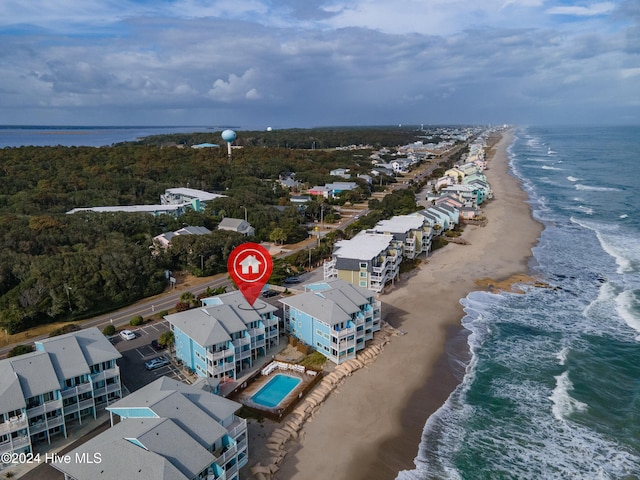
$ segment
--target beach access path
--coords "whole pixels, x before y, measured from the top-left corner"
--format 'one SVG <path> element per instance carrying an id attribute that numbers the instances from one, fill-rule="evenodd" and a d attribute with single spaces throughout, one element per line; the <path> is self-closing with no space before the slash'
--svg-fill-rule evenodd
<path id="1" fill-rule="evenodd" d="M 469 245 L 450 244 L 429 256 L 419 268 L 408 274 L 381 296 L 384 321 L 407 333 L 392 339 L 373 363 L 357 371 L 333 392 L 310 420 L 304 426 L 300 440 L 288 442 L 288 453 L 273 478 L 280 480 L 306 480 L 312 478 L 330 478 L 334 480 L 393 480 L 399 471 L 413 469 L 423 428 L 428 417 L 442 405 L 459 382 L 450 366 L 446 348 L 456 341 L 464 354 L 467 348 L 460 321 L 464 315 L 460 300 L 473 291 L 486 289 L 487 280 L 500 281 L 528 273 L 532 247 L 536 244 L 543 226 L 532 218 L 527 195 L 509 170 L 506 150 L 514 138 L 508 131 L 488 154 L 489 168 L 485 173 L 494 192 L 494 200 L 482 207 L 489 221 L 485 227 L 468 225 L 463 234 Z"/>

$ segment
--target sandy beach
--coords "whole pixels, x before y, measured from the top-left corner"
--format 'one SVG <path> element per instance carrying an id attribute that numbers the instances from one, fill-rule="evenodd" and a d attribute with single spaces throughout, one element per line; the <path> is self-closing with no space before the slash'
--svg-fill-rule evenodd
<path id="1" fill-rule="evenodd" d="M 304 426 L 300 440 L 288 442 L 288 453 L 274 477 L 280 480 L 303 480 L 315 478 L 350 479 L 393 479 L 399 471 L 413 468 L 423 427 L 429 415 L 440 407 L 460 380 L 451 368 L 449 351 L 466 352 L 466 341 L 460 323 L 464 313 L 459 301 L 472 291 L 486 288 L 488 284 L 527 274 L 531 251 L 543 227 L 532 218 L 526 195 L 508 169 L 506 149 L 512 141 L 511 134 L 505 134 L 488 156 L 489 168 L 486 173 L 494 193 L 494 200 L 484 206 L 484 212 L 489 221 L 486 226 L 467 226 L 463 234 L 469 245 L 451 244 L 433 253 L 419 268 L 408 274 L 381 296 L 384 320 L 407 334 L 393 337 L 374 362 L 356 372 L 334 391 L 316 413 Z"/>

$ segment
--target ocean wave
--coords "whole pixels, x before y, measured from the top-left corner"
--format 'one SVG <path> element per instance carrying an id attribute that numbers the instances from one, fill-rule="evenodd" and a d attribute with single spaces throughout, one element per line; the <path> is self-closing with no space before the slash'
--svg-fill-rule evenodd
<path id="1" fill-rule="evenodd" d="M 563 171 L 564 169 L 556 167 L 548 166 L 549 165 L 544 165 L 540 168 L 546 170 L 559 171 Z"/>
<path id="2" fill-rule="evenodd" d="M 576 177 L 570 176 L 569 176 L 565 178 L 568 178 L 566 179 L 572 182 L 576 182 L 581 180 L 581 179 Z"/>
<path id="3" fill-rule="evenodd" d="M 638 297 L 640 291 L 627 290 L 616 296 L 616 311 L 618 314 L 625 322 L 628 326 L 637 332 L 640 333 L 640 302 Z M 640 341 L 640 335 L 635 338 Z"/>
<path id="4" fill-rule="evenodd" d="M 611 187 L 590 186 L 582 184 L 575 184 L 575 188 L 578 190 L 589 191 L 598 191 L 602 192 L 611 191 L 620 191 L 619 189 Z"/>
<path id="5" fill-rule="evenodd" d="M 556 357 L 558 361 L 559 365 L 564 366 L 568 357 L 569 351 L 570 353 L 570 348 L 568 347 L 563 347 L 556 355 Z"/>
<path id="6" fill-rule="evenodd" d="M 553 402 L 552 409 L 553 415 L 559 420 L 565 421 L 569 416 L 575 412 L 582 412 L 586 411 L 588 407 L 586 403 L 581 402 L 571 397 L 570 393 L 574 388 L 567 371 L 556 377 L 556 387 L 549 398 Z"/>
<path id="7" fill-rule="evenodd" d="M 624 231 L 615 224 L 606 224 L 582 220 L 571 217 L 570 221 L 595 232 L 597 238 L 603 250 L 612 257 L 614 258 L 618 266 L 617 272 L 622 274 L 636 271 L 636 266 L 640 265 L 640 240 L 634 236 L 627 235 Z"/>

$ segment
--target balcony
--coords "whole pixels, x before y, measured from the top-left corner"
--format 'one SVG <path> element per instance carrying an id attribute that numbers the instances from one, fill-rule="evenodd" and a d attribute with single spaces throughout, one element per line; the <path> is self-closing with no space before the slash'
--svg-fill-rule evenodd
<path id="1" fill-rule="evenodd" d="M 340 330 L 332 330 L 332 336 L 335 338 L 341 339 L 345 337 L 350 334 L 355 334 L 357 328 L 353 327 L 347 327 L 349 328 L 344 328 Z"/>
<path id="2" fill-rule="evenodd" d="M 228 434 L 231 438 L 235 439 L 243 433 L 246 433 L 247 429 L 247 423 L 245 419 L 239 417 L 235 417 L 234 421 L 231 426 L 227 428 Z"/>
<path id="3" fill-rule="evenodd" d="M 62 390 L 61 395 L 63 399 L 71 397 L 80 395 L 80 394 L 92 391 L 92 383 L 86 383 L 84 384 L 78 385 L 74 387 L 70 387 Z"/>
<path id="4" fill-rule="evenodd" d="M 30 436 L 50 429 L 64 424 L 64 418 L 62 415 L 58 415 L 58 416 L 39 421 L 30 425 L 29 424 L 29 428 Z"/>
<path id="5" fill-rule="evenodd" d="M 214 361 L 219 360 L 223 358 L 230 357 L 234 356 L 234 351 L 231 349 L 226 349 L 215 352 L 211 352 L 207 351 L 207 359 L 211 361 Z"/>
<path id="6" fill-rule="evenodd" d="M 280 318 L 277 316 L 273 316 L 272 318 L 264 319 L 263 322 L 265 326 L 265 327 L 269 328 L 270 327 L 278 326 Z"/>
<path id="7" fill-rule="evenodd" d="M 213 452 L 214 457 L 216 457 L 216 464 L 222 467 L 228 462 L 234 458 L 237 454 L 237 446 L 236 442 L 232 440 L 230 445 L 225 446 Z"/>
<path id="8" fill-rule="evenodd" d="M 106 380 L 110 378 L 112 378 L 119 375 L 119 367 L 116 366 L 116 367 L 99 372 L 91 375 L 91 380 L 92 378 L 93 383 L 95 383 L 101 380 Z"/>
<path id="9" fill-rule="evenodd" d="M 4 435 L 27 427 L 27 416 L 24 414 L 18 417 L 13 417 L 8 421 L 4 422 L 0 424 L 0 435 Z"/>
<path id="10" fill-rule="evenodd" d="M 32 407 L 27 409 L 27 416 L 31 418 L 32 417 L 45 413 L 54 411 L 62 408 L 62 400 L 53 400 L 44 403 L 40 405 Z"/>
<path id="11" fill-rule="evenodd" d="M 0 454 L 2 453 L 11 452 L 31 445 L 30 441 L 30 437 L 28 435 L 24 435 L 19 437 L 13 438 L 9 441 L 4 442 L 0 444 Z"/>

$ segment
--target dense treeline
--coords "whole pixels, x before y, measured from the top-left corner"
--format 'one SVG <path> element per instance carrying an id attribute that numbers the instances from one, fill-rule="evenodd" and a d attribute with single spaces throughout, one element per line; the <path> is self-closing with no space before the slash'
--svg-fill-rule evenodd
<path id="1" fill-rule="evenodd" d="M 337 180 L 328 173 L 338 167 L 350 168 L 353 174 L 369 172 L 368 150 L 352 151 L 321 150 L 326 146 L 337 144 L 387 144 L 391 146 L 416 140 L 416 132 L 396 132 L 392 135 L 380 130 L 370 129 L 376 136 L 362 136 L 354 129 L 327 131 L 274 131 L 268 142 L 263 132 L 241 136 L 246 147 L 234 150 L 232 160 L 227 159 L 226 149 L 165 148 L 155 145 L 120 144 L 109 147 L 25 147 L 0 149 L 0 323 L 10 334 L 44 322 L 83 318 L 116 308 L 162 291 L 167 284 L 166 271 L 186 269 L 197 275 L 211 275 L 226 271 L 227 258 L 233 248 L 247 239 L 233 232 L 216 231 L 217 224 L 225 217 L 246 218 L 255 229 L 255 241 L 296 242 L 308 237 L 308 225 L 320 220 L 331 221 L 339 216 L 328 203 L 311 202 L 302 210 L 290 205 L 289 196 L 294 193 L 282 188 L 277 180 L 280 175 L 295 171 L 295 179 L 310 186 Z M 203 212 L 190 211 L 181 217 L 128 213 L 64 213 L 76 207 L 116 205 L 157 204 L 166 189 L 184 186 L 222 194 L 228 196 L 209 203 Z M 164 232 L 174 231 L 186 225 L 207 226 L 212 235 L 175 237 L 168 251 L 153 249 L 153 237 Z M 372 190 L 364 181 L 358 180 L 360 187 L 331 203 L 365 200 Z M 304 150 L 291 147 L 314 143 L 316 148 Z M 184 144 L 200 143 L 196 137 L 185 137 Z"/>
<path id="2" fill-rule="evenodd" d="M 245 147 L 260 147 L 298 149 L 323 149 L 349 146 L 354 145 L 370 145 L 375 148 L 403 145 L 414 141 L 426 133 L 414 127 L 380 126 L 367 128 L 355 127 L 330 127 L 311 129 L 279 129 L 268 131 L 238 131 L 238 137 L 234 144 Z M 225 143 L 221 138 L 220 131 L 152 136 L 142 139 L 136 143 L 150 145 L 161 145 L 174 144 L 191 146 L 196 144 L 209 143 L 218 144 Z"/>

